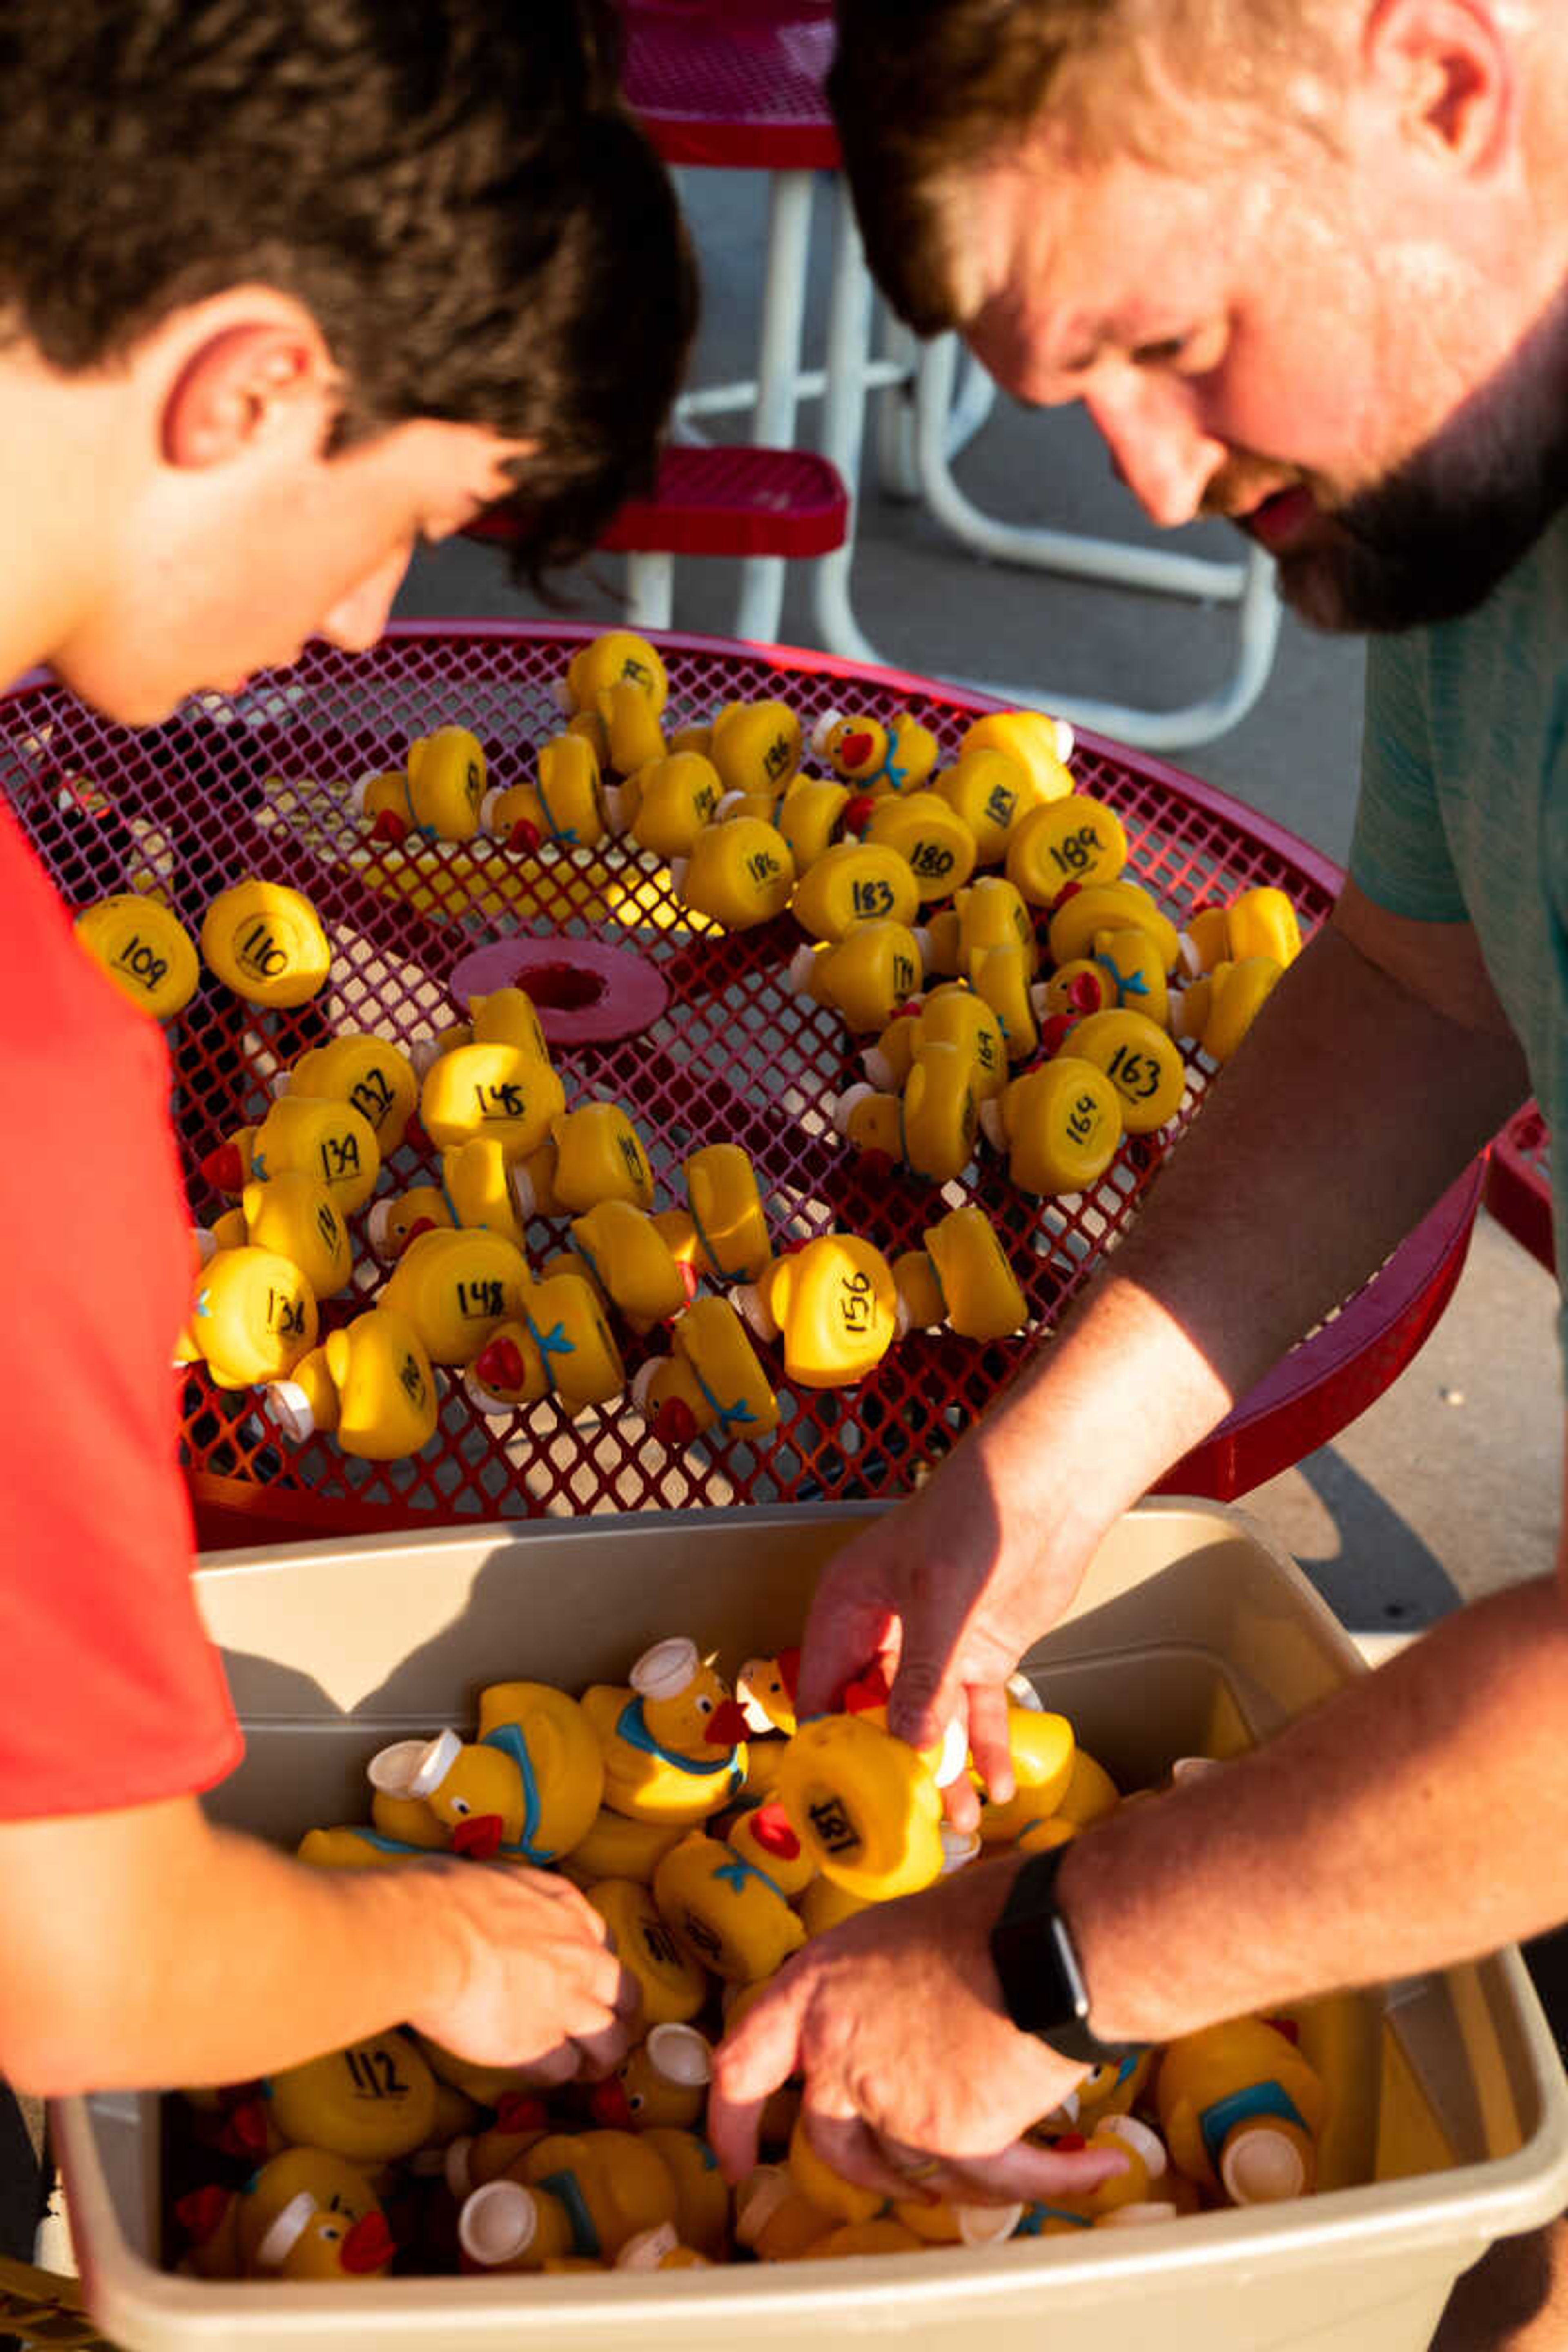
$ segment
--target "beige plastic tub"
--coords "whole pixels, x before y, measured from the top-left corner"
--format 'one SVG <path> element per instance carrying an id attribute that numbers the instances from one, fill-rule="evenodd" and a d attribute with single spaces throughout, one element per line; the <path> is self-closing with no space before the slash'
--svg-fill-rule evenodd
<path id="1" fill-rule="evenodd" d="M 1109 2352 L 1423 2351 L 1454 2279 L 1495 2239 L 1542 2223 L 1568 2203 L 1568 2087 L 1521 1961 L 1510 1952 L 1363 2002 L 1363 2098 L 1349 2102 L 1363 2179 L 1373 2159 L 1383 2178 L 1285 2206 L 1215 2213 L 1144 2231 L 1100 2231 L 959 2252 L 665 2274 L 384 2281 L 351 2286 L 197 2283 L 159 2270 L 157 2101 L 145 2095 L 62 2102 L 54 2116 L 82 2272 L 100 2325 L 130 2352 L 227 2346 L 336 2352 L 350 2347 L 508 2347 L 514 2352 L 689 2352 L 694 2344 L 801 2347 L 860 2336 L 912 2347 L 1036 2352 L 1045 2339 Z M 670 1633 L 690 1633 L 732 1670 L 745 1655 L 797 1639 L 818 1567 L 879 1506 L 654 1515 L 226 1555 L 199 1575 L 201 1605 L 226 1661 L 249 1751 L 214 1804 L 225 1820 L 291 1841 L 311 1824 L 363 1818 L 363 1762 L 391 1738 L 469 1720 L 478 1686 L 506 1674 L 581 1685 L 620 1677 L 637 1651 Z M 1028 1662 L 1048 1699 L 1128 1786 L 1156 1776 L 1177 1754 L 1229 1754 L 1366 1668 L 1301 1574 L 1234 1509 L 1160 1501 L 1131 1514 L 1105 1543 L 1073 1611 Z M 929 2058 L 942 2063 L 940 2021 L 932 2019 Z"/>

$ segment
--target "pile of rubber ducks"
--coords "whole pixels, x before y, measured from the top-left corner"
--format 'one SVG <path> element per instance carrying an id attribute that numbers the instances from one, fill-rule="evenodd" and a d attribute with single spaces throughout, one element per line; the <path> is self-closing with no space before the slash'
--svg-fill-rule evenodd
<path id="1" fill-rule="evenodd" d="M 670 886 L 695 922 L 742 929 L 788 914 L 800 936 L 786 982 L 859 1040 L 864 1078 L 825 1104 L 837 1132 L 868 1162 L 943 1187 L 985 1160 L 1033 1197 L 1081 1194 L 1108 1171 L 1125 1138 L 1158 1137 L 1187 1099 L 1189 1048 L 1222 1066 L 1301 943 L 1289 898 L 1263 886 L 1175 921 L 1127 870 L 1127 834 L 1112 808 L 1074 788 L 1071 729 L 1036 711 L 996 711 L 972 722 L 945 769 L 935 736 L 912 717 L 829 711 L 812 731 L 779 699 L 729 703 L 708 723 L 668 729 L 668 679 L 658 647 L 632 632 L 609 630 L 582 646 L 558 686 L 563 730 L 537 752 L 529 781 L 494 790 L 479 739 L 454 724 L 408 744 L 403 767 L 363 778 L 349 795 L 383 841 L 499 842 L 521 856 L 592 850 L 615 836 L 668 865 Z M 837 1232 L 773 1248 L 755 1171 L 739 1145 L 714 1141 L 685 1158 L 679 1202 L 660 1206 L 635 1104 L 568 1099 L 532 1004 L 520 988 L 474 999 L 466 1022 L 408 1044 L 350 1030 L 301 1055 L 278 1081 L 272 1108 L 207 1156 L 202 1173 L 232 1205 L 197 1236 L 193 1311 L 177 1352 L 225 1388 L 258 1387 L 266 1415 L 289 1443 L 329 1433 L 347 1454 L 387 1461 L 417 1453 L 434 1438 L 449 1375 L 482 1412 L 504 1414 L 550 1400 L 567 1414 L 599 1410 L 627 1394 L 664 1444 L 765 1438 L 780 1417 L 762 1347 L 779 1346 L 787 1380 L 818 1389 L 862 1380 L 908 1330 L 946 1328 L 984 1343 L 1026 1325 L 1026 1299 L 985 1213 L 973 1203 L 933 1217 L 919 1248 L 889 1258 L 868 1237 Z M 252 876 L 214 898 L 195 942 L 156 897 L 126 891 L 82 912 L 78 934 L 121 988 L 159 1018 L 174 1017 L 208 971 L 257 1006 L 297 1008 L 327 985 L 332 957 L 321 916 L 297 889 Z M 390 1190 L 381 1171 L 405 1140 L 436 1162 L 427 1181 Z M 559 1221 L 562 1244 L 536 1271 L 524 1239 L 531 1218 Z M 622 1349 L 662 1327 L 670 1342 L 628 1378 Z"/>
<path id="2" fill-rule="evenodd" d="M 731 1689 L 689 1638 L 670 1637 L 638 1656 L 623 1685 L 593 1685 L 577 1698 L 546 1684 L 514 1680 L 482 1691 L 472 1738 L 450 1727 L 383 1748 L 368 1763 L 370 1823 L 311 1830 L 299 1855 L 319 1868 L 416 1868 L 437 1853 L 563 1869 L 602 1915 L 640 1991 L 642 2037 L 614 2076 L 591 2086 L 550 2087 L 542 2071 L 475 2066 L 417 2032 L 395 2029 L 252 2084 L 180 2095 L 183 2189 L 170 2216 L 178 2267 L 200 2277 L 333 2280 L 385 2273 L 650 2270 L 922 2249 L 1171 2221 L 1208 2206 L 1287 2199 L 1310 2191 L 1330 2092 L 1287 2020 L 1242 2019 L 1094 2072 L 1035 2132 L 1044 2144 L 1116 2146 L 1127 2168 L 1091 2193 L 1051 2206 L 954 2207 L 913 2200 L 890 2206 L 825 2165 L 800 2128 L 798 2090 L 787 2085 L 767 2105 L 760 2167 L 731 2191 L 700 2135 L 715 2042 L 794 1951 L 852 1912 L 931 1884 L 988 1851 L 1058 1844 L 1123 1801 L 1110 1777 L 1021 1676 L 1013 1685 L 1008 1731 L 1018 1790 L 1004 1806 L 983 1801 L 978 1832 L 960 1836 L 944 1822 L 942 1788 L 973 1766 L 956 1725 L 935 1748 L 916 1752 L 887 1730 L 885 1684 L 874 1675 L 845 1691 L 839 1711 L 801 1724 L 795 1714 L 796 1652 L 748 1660 Z"/>
<path id="3" fill-rule="evenodd" d="M 593 1097 L 570 1106 L 530 998 L 506 987 L 471 1001 L 468 1021 L 416 1043 L 411 1055 L 385 1037 L 344 1034 L 303 1054 L 280 1078 L 266 1118 L 236 1130 L 203 1161 L 204 1179 L 234 1204 L 194 1235 L 194 1306 L 175 1354 L 225 1389 L 257 1387 L 265 1416 L 290 1444 L 327 1433 L 351 1455 L 387 1461 L 419 1452 L 435 1435 L 448 1375 L 483 1413 L 500 1415 L 549 1401 L 568 1415 L 605 1407 L 627 1393 L 663 1444 L 766 1436 L 779 1423 L 778 1399 L 753 1340 L 781 1341 L 787 1378 L 817 1388 L 858 1381 L 910 1329 L 948 1327 L 979 1341 L 1002 1337 L 1026 1322 L 1026 1301 L 989 1220 L 973 1204 L 950 1211 L 893 1260 L 855 1234 L 824 1234 L 775 1255 L 756 1174 L 742 1148 L 721 1141 L 689 1152 L 681 1165 L 683 1201 L 659 1208 L 648 1149 L 626 1107 Z M 384 1160 L 416 1132 L 437 1159 L 436 1181 L 378 1192 Z M 350 1294 L 366 1260 L 354 1245 L 357 1226 L 381 1280 L 373 1303 L 323 1332 L 321 1305 Z M 669 1353 L 650 1355 L 628 1382 L 623 1340 L 642 1339 L 667 1327 Z M 525 1227 L 537 1217 L 563 1227 L 562 1244 L 535 1266 Z"/>
<path id="4" fill-rule="evenodd" d="M 610 631 L 580 648 L 557 690 L 565 729 L 538 753 L 534 781 L 488 793 L 482 747 L 463 730 L 447 728 L 410 749 L 406 772 L 366 778 L 357 795 L 381 832 L 463 841 L 482 831 L 517 851 L 595 847 L 618 836 L 667 864 L 671 890 L 693 919 L 742 931 L 791 914 L 804 938 L 786 971 L 792 991 L 838 1013 L 851 1034 L 869 1039 L 868 1078 L 833 1104 L 838 1131 L 862 1153 L 938 1184 L 961 1178 L 983 1138 L 1020 1190 L 1034 1195 L 1078 1194 L 1106 1172 L 1125 1137 L 1154 1137 L 1180 1112 L 1188 1091 L 1184 1044 L 1217 1066 L 1227 1061 L 1301 940 L 1286 894 L 1262 886 L 1176 924 L 1127 872 L 1128 839 L 1114 810 L 1074 787 L 1072 730 L 1062 721 L 1027 709 L 991 713 L 972 722 L 945 769 L 935 736 L 911 716 L 828 711 L 807 735 L 796 712 L 776 698 L 726 704 L 710 721 L 665 731 L 669 681 L 657 647 L 630 632 Z"/>

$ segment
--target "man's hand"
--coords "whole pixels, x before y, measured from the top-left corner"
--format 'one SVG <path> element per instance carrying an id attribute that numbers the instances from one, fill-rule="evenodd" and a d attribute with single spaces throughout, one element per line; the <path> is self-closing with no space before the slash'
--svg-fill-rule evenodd
<path id="1" fill-rule="evenodd" d="M 1034 1517 L 1021 1545 L 999 1511 L 989 1457 L 973 1437 L 957 1448 L 920 1491 L 856 1538 L 830 1561 L 817 1586 L 804 1636 L 799 1696 L 801 1717 L 830 1710 L 847 1681 L 879 1663 L 892 1685 L 888 1719 L 892 1732 L 919 1748 L 936 1744 L 953 1717 L 967 1721 L 970 1752 L 992 1798 L 1004 1802 L 1014 1793 L 1004 1685 L 1024 1654 L 1068 1604 L 1089 1557 L 1089 1544 L 1052 1539 L 1050 1529 Z M 979 1807 L 966 1777 L 948 1790 L 949 1809 L 960 1827 L 973 1827 Z"/>
<path id="2" fill-rule="evenodd" d="M 766 2098 L 794 2074 L 805 2076 L 802 2113 L 814 2148 L 840 2174 L 891 2197 L 930 2196 L 957 2202 L 1007 2202 L 1087 2192 L 1124 2168 L 1124 2159 L 1102 2151 L 1058 2154 L 1020 2140 L 1026 2127 L 1055 2108 L 1087 2070 L 1014 2028 L 1004 2009 L 987 1940 L 1020 1862 L 1013 1854 L 994 1863 L 980 1863 L 912 1897 L 873 1906 L 812 1942 L 791 1960 L 716 2053 L 708 2118 L 709 2138 L 729 2179 L 742 2179 L 756 2161 L 758 2121 Z"/>
<path id="3" fill-rule="evenodd" d="M 434 1867 L 432 1893 L 447 1909 L 461 1958 L 453 1993 L 409 2021 L 458 2055 L 480 2064 L 527 2067 L 533 2081 L 545 2087 L 584 2074 L 595 2077 L 610 2073 L 627 2053 L 639 1999 L 637 1983 L 616 1959 L 605 1920 L 569 1881 L 553 1874 L 507 1864 L 485 1865 L 465 1861 Z"/>

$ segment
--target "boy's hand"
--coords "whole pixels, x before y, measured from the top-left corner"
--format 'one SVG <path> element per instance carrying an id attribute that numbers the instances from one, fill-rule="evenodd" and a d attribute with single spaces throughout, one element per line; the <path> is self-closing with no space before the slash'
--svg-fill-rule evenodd
<path id="1" fill-rule="evenodd" d="M 541 2085 L 610 2073 L 628 2053 L 640 1995 L 636 1981 L 621 1967 L 611 1949 L 605 1922 L 568 1879 L 552 1874 L 512 1865 L 464 1863 L 437 1866 L 429 1874 L 431 1897 L 443 1907 L 458 1958 L 451 1992 L 409 2021 L 458 2055 L 479 2064 L 526 2067 Z"/>

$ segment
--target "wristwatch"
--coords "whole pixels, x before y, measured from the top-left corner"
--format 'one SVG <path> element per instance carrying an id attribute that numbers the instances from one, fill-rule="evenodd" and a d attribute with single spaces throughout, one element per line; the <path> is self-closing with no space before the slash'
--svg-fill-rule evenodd
<path id="1" fill-rule="evenodd" d="M 1090 2065 L 1119 2062 L 1135 2052 L 1139 2045 L 1110 2042 L 1095 2034 L 1089 2024 L 1089 2000 L 1070 1931 L 1057 1904 L 1055 1883 L 1068 1843 L 1029 1856 L 1016 1876 L 1003 1909 L 990 1934 L 990 1948 L 1008 2016 L 1016 2028 L 1042 2040 L 1065 2057 Z"/>

